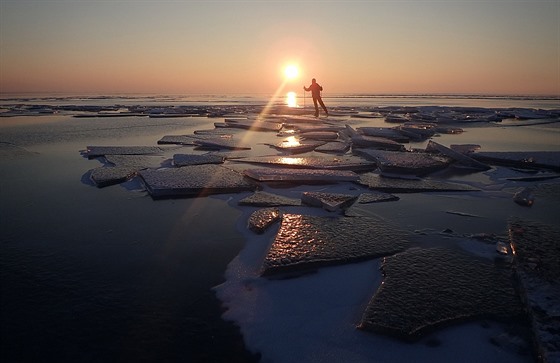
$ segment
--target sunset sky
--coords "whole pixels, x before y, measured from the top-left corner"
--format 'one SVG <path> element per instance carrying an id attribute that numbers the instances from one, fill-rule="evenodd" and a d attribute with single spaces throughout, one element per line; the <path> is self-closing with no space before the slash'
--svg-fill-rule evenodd
<path id="1" fill-rule="evenodd" d="M 299 91 L 314 76 L 328 93 L 456 93 L 560 95 L 560 0 L 482 0 L 289 1 L 266 1 L 112 0 L 0 0 L 0 92 L 125 93 L 188 94 L 197 93 L 273 93 L 284 80 L 283 68 L 290 62 L 300 67 L 300 77 L 286 85 Z"/>

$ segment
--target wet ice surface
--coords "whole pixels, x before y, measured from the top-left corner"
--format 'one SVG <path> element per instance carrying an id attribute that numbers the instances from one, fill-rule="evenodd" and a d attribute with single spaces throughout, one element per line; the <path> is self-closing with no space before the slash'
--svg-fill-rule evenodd
<path id="1" fill-rule="evenodd" d="M 384 283 L 377 291 L 368 305 L 359 328 L 393 335 L 406 339 L 412 339 L 425 334 L 424 330 L 432 330 L 445 325 L 478 318 L 492 318 L 507 321 L 522 318 L 522 307 L 513 285 L 513 272 L 509 265 L 499 266 L 490 261 L 464 253 L 442 248 L 428 248 L 424 249 L 414 249 L 385 258 L 381 268 L 385 277 Z"/>
<path id="2" fill-rule="evenodd" d="M 330 265 L 361 261 L 395 253 L 405 249 L 410 245 L 407 234 L 379 219 L 363 217 L 349 218 L 343 217 L 335 218 L 290 214 L 284 214 L 280 228 L 264 260 L 262 270 L 263 275 L 270 275 L 281 272 L 291 272 L 297 270 L 307 269 Z"/>
<path id="3" fill-rule="evenodd" d="M 202 196 L 212 194 L 229 193 L 256 189 L 255 185 L 244 179 L 242 175 L 235 171 L 218 165 L 194 165 L 178 168 L 155 170 L 148 170 L 140 171 L 139 174 L 145 184 L 148 191 L 153 198 L 187 196 Z"/>
<path id="4" fill-rule="evenodd" d="M 509 208 L 519 207 L 511 200 L 520 182 L 506 180 L 498 160 L 483 160 L 492 167 L 486 175 L 476 169 L 454 175 L 457 164 L 481 165 L 450 152 L 444 145 L 458 144 L 473 124 L 496 122 L 512 117 L 557 120 L 559 112 L 536 110 L 498 110 L 476 108 L 410 107 L 387 107 L 360 111 L 364 117 L 349 117 L 342 109 L 336 119 L 319 119 L 281 114 L 270 120 L 260 117 L 257 121 L 217 118 L 220 129 L 236 129 L 234 136 L 212 135 L 202 138 L 185 135 L 166 135 L 162 140 L 184 145 L 187 151 L 178 155 L 205 153 L 202 149 L 219 150 L 211 156 L 179 157 L 160 166 L 137 164 L 131 174 L 123 168 L 124 180 L 137 174 L 153 197 L 189 197 L 219 193 L 237 193 L 257 188 L 285 198 L 259 195 L 242 203 L 240 194 L 232 194 L 231 205 L 245 211 L 239 228 L 247 231 L 247 246 L 229 266 L 224 284 L 215 289 L 228 311 L 223 315 L 240 325 L 249 349 L 260 352 L 265 361 L 291 362 L 296 360 L 324 362 L 395 361 L 396 355 L 403 361 L 447 361 L 456 358 L 458 352 L 469 361 L 515 362 L 531 360 L 530 356 L 519 354 L 514 337 L 503 339 L 503 326 L 489 322 L 465 324 L 459 322 L 476 318 L 495 319 L 520 315 L 505 279 L 508 269 L 492 265 L 493 254 L 484 262 L 472 251 L 477 242 L 470 242 L 470 250 L 437 232 L 411 239 L 406 223 L 388 223 L 391 216 L 400 221 L 403 213 L 411 219 L 424 212 L 433 213 L 435 206 L 416 204 L 413 211 L 403 211 L 400 203 L 413 203 L 414 199 L 388 195 L 370 195 L 382 191 L 394 193 L 427 192 L 467 193 L 468 197 L 449 197 L 454 211 L 449 217 L 440 217 L 452 227 L 467 225 L 464 218 L 469 218 L 468 204 L 493 198 Z M 337 132 L 337 143 L 302 142 L 310 149 L 295 157 L 286 155 L 275 133 L 287 124 L 300 125 L 299 136 L 331 138 Z M 140 149 L 117 145 L 94 149 L 91 155 L 170 153 L 158 148 Z M 386 326 L 393 316 L 395 329 L 420 340 L 413 345 L 405 345 L 382 335 L 391 329 L 378 329 L 373 326 Z M 343 194 L 355 204 L 343 213 L 346 206 L 321 209 L 292 201 L 316 201 L 335 200 Z M 557 166 L 558 153 L 547 153 L 547 163 L 523 163 L 524 169 Z M 435 298 L 437 291 L 454 291 L 464 289 L 465 295 L 449 300 Z M 211 162 L 217 154 L 225 165 L 181 166 L 183 161 Z M 329 187 L 301 184 L 301 176 L 333 184 Z M 420 151 L 426 140 L 435 137 L 442 146 Z M 546 203 L 550 193 L 546 190 L 536 197 L 535 206 Z M 385 281 L 378 270 L 383 256 L 387 256 Z M 356 330 L 363 316 L 362 327 L 372 327 L 375 333 Z M 344 123 L 352 124 L 358 134 L 348 134 Z M 269 279 L 262 275 L 284 276 L 287 272 L 290 279 Z M 411 294 L 419 286 L 425 286 L 425 295 Z M 239 160 L 232 150 L 249 150 Z M 279 208 L 256 209 L 276 202 Z M 182 113 L 169 113 L 168 118 L 187 114 L 183 108 Z M 451 328 L 439 329 L 444 322 L 454 324 Z M 416 314 L 405 311 L 410 306 L 418 308 Z M 372 130 L 369 122 L 386 129 Z M 393 203 L 369 203 L 392 199 Z M 334 156 L 318 154 L 316 152 L 332 152 Z M 533 161 L 541 154 L 532 151 Z M 267 145 L 275 145 L 280 155 Z M 118 183 L 123 175 L 113 175 Z M 282 186 L 265 181 L 281 181 Z M 394 307 L 394 315 L 384 313 Z M 387 211 L 383 219 L 375 216 Z M 392 173 L 393 179 L 380 175 Z M 343 177 L 339 172 L 353 173 Z M 532 182 L 521 182 L 524 188 Z M 158 117 L 166 117 L 165 109 Z M 263 169 L 253 169 L 255 163 Z"/>
<path id="5" fill-rule="evenodd" d="M 560 230 L 557 225 L 548 225 L 532 221 L 512 220 L 509 225 L 509 233 L 511 245 L 517 255 L 515 260 L 524 300 L 528 309 L 534 336 L 540 348 L 539 354 L 543 357 L 543 361 L 552 362 L 560 361 L 560 341 L 557 336 L 560 329 L 560 283 L 559 279 L 560 273 Z"/>

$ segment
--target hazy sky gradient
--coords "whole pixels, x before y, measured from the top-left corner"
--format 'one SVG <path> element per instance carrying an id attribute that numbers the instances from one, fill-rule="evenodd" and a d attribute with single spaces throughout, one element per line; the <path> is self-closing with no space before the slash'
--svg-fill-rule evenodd
<path id="1" fill-rule="evenodd" d="M 539 94 L 560 95 L 560 0 L 473 0 L 301 1 L 221 1 L 47 0 L 0 0 L 0 92 L 131 93 L 273 93 L 283 81 L 282 67 L 292 60 L 301 67 L 301 77 L 288 86 L 298 91 L 315 76 L 328 93 L 448 93 Z"/>

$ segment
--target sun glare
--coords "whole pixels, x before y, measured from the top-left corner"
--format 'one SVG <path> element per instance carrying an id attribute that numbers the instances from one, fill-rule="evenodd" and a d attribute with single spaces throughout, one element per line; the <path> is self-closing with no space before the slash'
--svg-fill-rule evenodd
<path id="1" fill-rule="evenodd" d="M 289 107 L 297 107 L 297 94 L 294 92 L 288 92 L 286 98 L 286 103 L 288 106 Z"/>
<path id="2" fill-rule="evenodd" d="M 295 65 L 289 65 L 284 69 L 284 73 L 287 79 L 292 80 L 290 79 L 294 79 L 298 77 L 299 73 L 298 67 Z"/>

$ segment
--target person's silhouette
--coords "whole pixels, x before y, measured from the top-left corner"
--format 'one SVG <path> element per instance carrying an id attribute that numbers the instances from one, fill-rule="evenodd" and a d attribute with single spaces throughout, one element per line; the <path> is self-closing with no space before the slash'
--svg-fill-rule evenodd
<path id="1" fill-rule="evenodd" d="M 306 91 L 311 91 L 314 104 L 315 108 L 315 117 L 318 117 L 319 113 L 318 103 L 319 103 L 325 112 L 328 117 L 328 111 L 323 101 L 321 95 L 321 91 L 324 89 L 317 83 L 315 78 L 313 78 L 312 81 L 311 85 L 308 87 L 303 87 L 305 92 Z"/>

